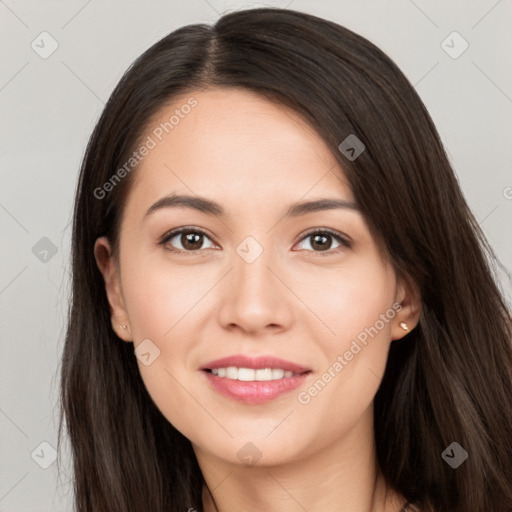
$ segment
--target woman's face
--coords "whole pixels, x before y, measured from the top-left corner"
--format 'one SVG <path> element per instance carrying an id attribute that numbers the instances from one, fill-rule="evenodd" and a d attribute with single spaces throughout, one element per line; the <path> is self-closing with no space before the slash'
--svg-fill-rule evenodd
<path id="1" fill-rule="evenodd" d="M 122 218 L 119 265 L 110 258 L 107 239 L 97 239 L 95 254 L 104 276 L 113 317 L 113 327 L 122 339 L 134 342 L 139 368 L 148 392 L 164 416 L 192 442 L 197 451 L 231 463 L 279 464 L 310 455 L 344 438 L 359 425 L 371 426 L 373 399 L 384 373 L 390 341 L 406 334 L 398 324 L 405 320 L 412 328 L 418 315 L 407 286 L 397 280 L 394 271 L 380 254 L 340 168 L 322 139 L 294 113 L 249 92 L 235 89 L 216 89 L 184 95 L 162 110 L 143 138 L 150 148 L 140 161 Z M 271 364 L 276 371 L 228 371 L 226 378 L 203 370 L 211 361 L 231 356 L 272 356 L 309 370 L 301 376 L 254 382 L 256 378 L 280 377 L 280 364 Z M 217 203 L 219 210 L 210 211 L 177 204 L 150 209 L 155 203 L 175 194 Z M 340 202 L 337 207 L 297 209 L 297 205 L 322 199 Z M 184 234 L 166 235 L 186 226 Z M 219 366 L 250 366 L 231 362 Z M 279 385 L 292 388 L 278 394 Z"/>

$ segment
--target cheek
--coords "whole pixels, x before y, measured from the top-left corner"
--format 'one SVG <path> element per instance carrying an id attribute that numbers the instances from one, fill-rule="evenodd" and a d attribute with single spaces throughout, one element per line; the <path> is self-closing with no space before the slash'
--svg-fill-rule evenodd
<path id="1" fill-rule="evenodd" d="M 314 388 L 304 389 L 303 402 L 311 401 L 311 410 L 318 408 L 319 417 L 326 415 L 335 424 L 339 424 L 339 418 L 344 417 L 349 421 L 361 414 L 370 404 L 377 390 L 385 370 L 391 337 L 391 324 L 396 312 L 392 307 L 395 293 L 394 275 L 374 259 L 359 262 L 348 270 L 338 270 L 323 276 L 318 273 L 308 286 L 301 289 L 302 296 L 310 298 L 309 307 L 318 314 L 324 325 L 323 334 L 315 337 L 324 354 L 324 367 L 319 369 L 319 380 Z M 314 317 L 317 326 L 322 326 Z"/>
<path id="2" fill-rule="evenodd" d="M 179 324 L 197 306 L 201 299 L 212 286 L 212 274 L 208 270 L 183 266 L 183 267 L 167 265 L 165 261 L 146 261 L 140 258 L 140 265 L 127 266 L 126 275 L 131 276 L 123 287 L 126 305 L 132 326 L 132 331 L 135 340 L 154 337 L 164 341 L 171 337 L 174 330 L 179 329 Z"/>
<path id="3" fill-rule="evenodd" d="M 385 312 L 392 306 L 394 294 L 393 277 L 383 267 L 370 260 L 362 260 L 349 268 L 323 269 L 312 273 L 307 279 L 297 283 L 298 294 L 303 300 L 307 307 L 318 316 L 321 321 L 319 328 L 324 332 L 331 335 L 337 347 L 342 346 L 362 332 L 374 325 Z M 390 325 L 380 326 L 381 330 L 390 335 Z"/>
<path id="4" fill-rule="evenodd" d="M 190 323 L 198 301 L 208 288 L 206 284 L 199 286 L 202 281 L 189 271 L 176 269 L 170 272 L 166 265 L 145 262 L 138 265 L 134 260 L 130 266 L 127 261 L 125 275 L 131 278 L 125 282 L 123 279 L 123 291 L 134 341 L 134 348 L 145 345 L 148 349 L 138 350 L 139 354 L 150 352 L 150 364 L 146 365 L 143 357 L 139 357 L 137 362 L 143 382 L 152 400 L 167 420 L 182 432 L 189 433 L 190 428 L 201 414 L 202 410 L 194 405 L 189 394 L 184 390 L 189 388 L 188 381 L 191 369 L 191 357 L 194 353 L 194 331 Z"/>

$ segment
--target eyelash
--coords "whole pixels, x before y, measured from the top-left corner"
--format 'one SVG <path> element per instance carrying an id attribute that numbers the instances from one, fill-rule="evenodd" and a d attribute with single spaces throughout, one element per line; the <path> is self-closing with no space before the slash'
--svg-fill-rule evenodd
<path id="1" fill-rule="evenodd" d="M 319 251 L 307 250 L 308 252 L 312 252 L 320 256 L 327 256 L 338 252 L 344 248 L 351 248 L 353 244 L 343 237 L 337 232 L 328 228 L 324 228 L 322 229 L 314 229 L 307 232 L 304 235 L 299 241 L 300 242 L 311 236 L 319 234 L 328 234 L 340 243 L 342 245 L 334 249 L 329 249 L 325 251 Z M 183 233 L 193 233 L 202 235 L 213 241 L 209 235 L 204 231 L 202 229 L 190 227 L 182 227 L 167 233 L 160 239 L 159 244 L 164 245 L 173 238 Z M 171 252 L 181 254 L 188 254 L 195 255 L 199 253 L 204 253 L 206 249 L 201 249 L 193 251 L 189 251 L 172 248 L 166 248 Z"/>

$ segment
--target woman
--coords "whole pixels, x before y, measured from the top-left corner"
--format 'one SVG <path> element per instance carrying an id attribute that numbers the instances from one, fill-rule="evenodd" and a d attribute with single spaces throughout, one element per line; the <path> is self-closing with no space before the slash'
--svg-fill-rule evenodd
<path id="1" fill-rule="evenodd" d="M 507 310 L 486 258 L 494 255 L 465 202 L 432 121 L 413 88 L 391 60 L 367 40 L 334 23 L 295 11 L 263 8 L 226 14 L 213 26 L 186 26 L 168 35 L 140 56 L 117 85 L 90 139 L 79 178 L 73 224 L 73 294 L 62 367 L 62 427 L 65 419 L 73 450 L 76 510 L 81 511 L 284 510 L 487 512 L 512 510 L 511 328 Z"/>

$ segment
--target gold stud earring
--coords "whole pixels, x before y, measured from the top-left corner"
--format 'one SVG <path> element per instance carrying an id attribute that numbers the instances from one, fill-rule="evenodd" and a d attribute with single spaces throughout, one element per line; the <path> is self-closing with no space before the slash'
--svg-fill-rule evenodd
<path id="1" fill-rule="evenodd" d="M 399 325 L 401 328 L 407 332 L 409 332 L 409 329 L 406 323 L 404 322 L 400 322 Z"/>

